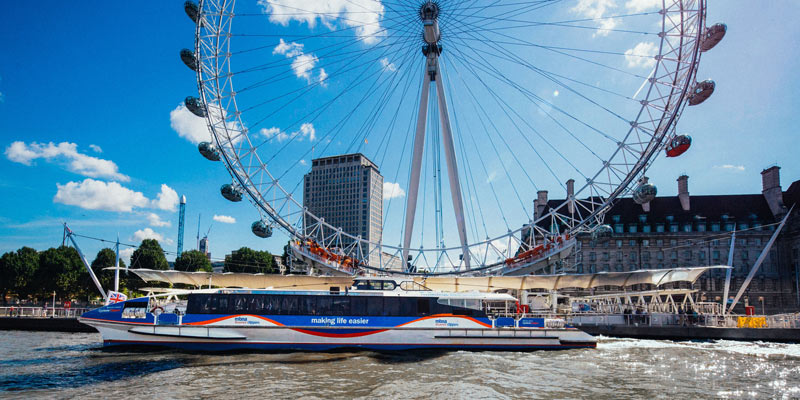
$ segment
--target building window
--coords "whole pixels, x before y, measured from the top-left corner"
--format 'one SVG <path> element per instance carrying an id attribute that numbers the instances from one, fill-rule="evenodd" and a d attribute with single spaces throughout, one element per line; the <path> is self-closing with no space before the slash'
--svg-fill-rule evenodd
<path id="1" fill-rule="evenodd" d="M 624 233 L 624 228 L 623 224 L 615 224 L 614 229 L 615 233 Z"/>
<path id="2" fill-rule="evenodd" d="M 616 255 L 616 259 L 617 261 L 621 261 L 623 257 L 623 255 L 622 251 L 617 251 Z"/>
<path id="3" fill-rule="evenodd" d="M 645 261 L 649 261 L 650 259 L 650 253 L 648 252 L 643 252 L 642 255 L 642 260 Z"/>
<path id="4" fill-rule="evenodd" d="M 622 264 L 618 264 L 620 263 L 616 264 L 615 265 L 615 271 L 620 272 L 622 272 Z"/>
<path id="5" fill-rule="evenodd" d="M 720 251 L 716 250 L 714 250 L 712 254 L 713 258 L 715 261 L 720 259 Z"/>
<path id="6" fill-rule="evenodd" d="M 608 261 L 609 259 L 609 253 L 607 252 L 603 252 L 602 255 L 602 260 L 604 261 Z"/>
<path id="7" fill-rule="evenodd" d="M 608 272 L 610 272 L 610 265 L 608 264 L 603 264 L 603 271 Z"/>
<path id="8" fill-rule="evenodd" d="M 637 258 L 637 253 L 635 252 L 631 252 L 630 255 L 630 259 L 632 262 L 636 262 Z"/>
<path id="9" fill-rule="evenodd" d="M 718 222 L 712 222 L 711 225 L 711 231 L 714 232 L 719 232 L 720 230 L 720 223 Z"/>
<path id="10" fill-rule="evenodd" d="M 690 260 L 692 259 L 692 251 L 690 250 L 686 250 L 684 253 L 684 255 L 685 259 Z"/>
<path id="11" fill-rule="evenodd" d="M 628 232 L 631 233 L 637 233 L 637 225 L 635 224 L 629 224 L 629 227 Z"/>
<path id="12" fill-rule="evenodd" d="M 621 240 L 616 240 L 616 246 L 617 248 L 621 248 L 623 244 L 623 241 Z"/>
<path id="13" fill-rule="evenodd" d="M 725 231 L 733 231 L 734 229 L 734 223 L 726 223 L 725 226 Z"/>
<path id="14" fill-rule="evenodd" d="M 642 246 L 644 247 L 648 247 L 649 245 L 649 241 L 648 239 L 644 239 L 643 241 L 642 239 Z"/>
<path id="15" fill-rule="evenodd" d="M 591 252 L 589 254 L 589 260 L 592 261 L 596 261 L 596 254 L 597 253 Z"/>
<path id="16" fill-rule="evenodd" d="M 663 260 L 664 258 L 664 252 L 662 251 L 658 251 L 656 254 L 657 261 L 658 260 Z"/>
<path id="17" fill-rule="evenodd" d="M 660 223 L 658 224 L 656 224 L 656 232 L 659 233 L 663 233 L 664 231 L 664 224 Z"/>
<path id="18" fill-rule="evenodd" d="M 677 231 L 678 233 L 678 224 L 671 224 L 670 227 L 670 232 L 676 233 Z"/>
<path id="19" fill-rule="evenodd" d="M 670 246 L 677 246 L 677 240 L 675 239 L 671 239 L 670 242 Z"/>
<path id="20" fill-rule="evenodd" d="M 674 251 L 674 250 L 670 252 L 670 259 L 672 260 L 676 260 L 677 258 L 677 251 Z"/>
<path id="21" fill-rule="evenodd" d="M 630 240 L 629 242 L 629 246 L 631 247 L 635 247 L 637 245 L 636 240 Z"/>
<path id="22" fill-rule="evenodd" d="M 615 223 L 619 223 L 621 219 L 620 215 L 613 215 L 612 217 L 612 221 Z"/>
<path id="23" fill-rule="evenodd" d="M 706 227 L 705 223 L 697 223 L 696 228 L 697 232 L 704 232 L 706 231 Z"/>
<path id="24" fill-rule="evenodd" d="M 651 232 L 651 228 L 650 225 L 646 224 L 642 226 L 642 232 L 646 233 L 650 233 Z"/>
<path id="25" fill-rule="evenodd" d="M 657 247 L 662 247 L 663 245 L 663 241 L 662 239 L 658 239 L 656 242 Z"/>
<path id="26" fill-rule="evenodd" d="M 699 250 L 698 255 L 699 260 L 705 260 L 705 253 L 704 251 L 700 251 Z"/>
<path id="27" fill-rule="evenodd" d="M 692 232 L 692 228 L 691 224 L 688 223 L 684 225 L 684 227 L 683 231 L 686 232 Z"/>
<path id="28" fill-rule="evenodd" d="M 741 257 L 743 260 L 747 260 L 749 257 L 749 252 L 745 250 L 741 252 Z"/>

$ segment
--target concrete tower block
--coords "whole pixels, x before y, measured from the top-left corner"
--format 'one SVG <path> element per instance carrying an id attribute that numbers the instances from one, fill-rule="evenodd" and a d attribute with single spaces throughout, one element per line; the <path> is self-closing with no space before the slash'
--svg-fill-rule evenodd
<path id="1" fill-rule="evenodd" d="M 773 215 L 776 217 L 785 213 L 787 211 L 783 201 L 783 193 L 780 184 L 779 166 L 773 166 L 766 169 L 761 172 L 762 178 L 762 194 L 767 202 Z"/>
<path id="2" fill-rule="evenodd" d="M 548 201 L 548 191 L 544 190 L 537 191 L 537 198 L 534 203 L 536 208 L 535 211 L 535 217 L 538 218 L 543 215 L 543 214 L 546 209 Z"/>
<path id="3" fill-rule="evenodd" d="M 677 179 L 678 185 L 678 196 L 681 206 L 684 211 L 690 211 L 690 198 L 688 188 L 688 175 L 682 175 Z"/>
<path id="4" fill-rule="evenodd" d="M 567 194 L 567 199 L 570 200 L 574 195 L 574 179 L 570 179 L 566 182 Z M 574 203 L 575 202 L 571 201 L 568 204 L 568 209 L 570 214 L 574 214 Z"/>

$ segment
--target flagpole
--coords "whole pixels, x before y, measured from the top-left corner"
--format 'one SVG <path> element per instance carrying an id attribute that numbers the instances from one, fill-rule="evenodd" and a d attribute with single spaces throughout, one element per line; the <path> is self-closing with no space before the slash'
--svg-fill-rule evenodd
<path id="1" fill-rule="evenodd" d="M 119 253 L 119 235 L 117 235 L 116 247 L 115 268 L 115 272 L 114 291 L 117 292 L 119 291 L 119 258 L 120 260 Z"/>

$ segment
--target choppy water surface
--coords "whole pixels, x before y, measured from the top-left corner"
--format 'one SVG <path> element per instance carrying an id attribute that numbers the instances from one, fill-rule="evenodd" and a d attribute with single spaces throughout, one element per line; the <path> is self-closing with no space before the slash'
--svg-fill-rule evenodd
<path id="1" fill-rule="evenodd" d="M 472 352 L 422 353 L 390 355 L 367 352 L 339 353 L 231 354 L 190 354 L 167 351 L 151 352 L 123 352 L 102 350 L 99 334 L 81 334 L 9 331 L 0 333 L 0 397 L 95 398 L 326 398 L 416 398 L 435 399 L 524 398 L 800 398 L 800 345 L 731 342 L 701 343 L 601 338 L 597 349 L 526 353 Z"/>

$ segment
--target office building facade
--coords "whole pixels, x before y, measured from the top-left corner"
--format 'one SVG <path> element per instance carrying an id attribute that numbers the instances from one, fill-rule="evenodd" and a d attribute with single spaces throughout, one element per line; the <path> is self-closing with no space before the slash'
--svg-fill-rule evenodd
<path id="1" fill-rule="evenodd" d="M 303 204 L 312 213 L 334 227 L 339 227 L 348 234 L 379 244 L 382 239 L 383 178 L 377 165 L 362 154 L 358 153 L 313 159 L 311 171 L 304 176 Z M 370 248 L 370 265 L 380 265 L 380 249 Z M 332 233 L 326 231 L 326 236 Z"/>

